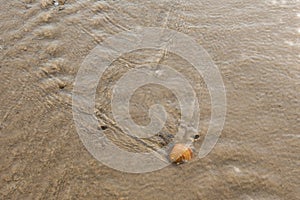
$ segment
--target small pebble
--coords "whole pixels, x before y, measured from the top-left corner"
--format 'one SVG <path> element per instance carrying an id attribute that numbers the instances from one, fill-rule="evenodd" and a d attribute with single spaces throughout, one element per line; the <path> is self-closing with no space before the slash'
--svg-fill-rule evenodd
<path id="1" fill-rule="evenodd" d="M 106 130 L 108 127 L 105 125 L 103 125 L 99 127 L 103 130 Z"/>
<path id="2" fill-rule="evenodd" d="M 108 126 L 104 125 L 100 125 L 99 127 L 98 125 L 98 130 L 104 130 L 108 129 Z"/>
<path id="3" fill-rule="evenodd" d="M 194 136 L 195 141 L 196 140 L 200 138 L 200 134 L 199 136 L 198 134 Z"/>

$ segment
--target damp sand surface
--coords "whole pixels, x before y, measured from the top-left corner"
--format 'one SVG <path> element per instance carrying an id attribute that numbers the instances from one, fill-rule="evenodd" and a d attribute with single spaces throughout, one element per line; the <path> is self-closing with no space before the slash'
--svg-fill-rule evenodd
<path id="1" fill-rule="evenodd" d="M 218 199 L 284 199 L 295 200 L 300 198 L 300 34 L 300 2 L 296 0 L 285 1 L 275 0 L 219 1 L 215 0 L 201 1 L 196 0 L 186 1 L 93 1 L 73 0 L 59 1 L 54 5 L 52 1 L 43 0 L 1 1 L 0 14 L 0 156 L 0 199 Z M 125 173 L 110 168 L 95 159 L 87 150 L 77 134 L 72 115 L 72 91 L 76 75 L 85 57 L 99 44 L 107 38 L 123 31 L 131 30 L 137 27 L 156 27 L 172 29 L 186 34 L 191 37 L 208 52 L 214 62 L 218 66 L 226 88 L 227 108 L 226 120 L 222 134 L 212 152 L 204 158 L 196 159 L 182 165 L 170 165 L 158 171 L 140 174 Z M 203 79 L 197 76 L 190 63 L 171 53 L 164 55 L 159 51 L 145 49 L 123 55 L 112 63 L 101 79 L 97 88 L 95 114 L 107 137 L 115 144 L 128 151 L 139 152 L 160 148 L 168 144 L 178 129 L 180 110 L 175 95 L 166 88 L 155 85 L 147 85 L 138 89 L 131 99 L 131 115 L 136 124 L 145 125 L 149 123 L 148 110 L 155 102 L 164 105 L 168 115 L 166 125 L 158 136 L 147 140 L 135 140 L 123 133 L 115 124 L 110 105 L 113 85 L 129 70 L 145 63 L 155 66 L 157 60 L 162 64 L 172 67 L 184 74 L 193 85 L 200 105 L 199 138 L 195 145 L 200 146 L 208 128 L 211 112 L 209 93 Z"/>

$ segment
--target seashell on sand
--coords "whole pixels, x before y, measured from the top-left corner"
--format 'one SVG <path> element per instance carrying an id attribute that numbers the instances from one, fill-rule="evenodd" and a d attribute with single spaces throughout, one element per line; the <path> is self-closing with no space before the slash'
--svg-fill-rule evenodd
<path id="1" fill-rule="evenodd" d="M 172 163 L 177 163 L 177 164 L 185 162 L 191 160 L 193 156 L 193 152 L 192 149 L 187 146 L 183 144 L 175 144 L 169 155 L 169 158 Z"/>

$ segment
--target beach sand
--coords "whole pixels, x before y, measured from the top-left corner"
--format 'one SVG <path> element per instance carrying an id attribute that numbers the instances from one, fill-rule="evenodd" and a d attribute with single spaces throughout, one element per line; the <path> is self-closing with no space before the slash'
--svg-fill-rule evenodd
<path id="1" fill-rule="evenodd" d="M 74 0 L 58 1 L 56 7 L 52 1 L 22 0 L 1 1 L 0 58 L 0 199 L 244 199 L 282 199 L 297 200 L 300 196 L 300 35 L 300 1 L 219 1 L 215 0 L 201 1 L 92 1 Z M 111 168 L 96 160 L 85 147 L 77 134 L 72 113 L 72 91 L 76 75 L 85 57 L 99 44 L 109 37 L 123 31 L 131 30 L 137 27 L 158 27 L 172 29 L 186 34 L 191 37 L 208 52 L 221 73 L 226 90 L 227 110 L 225 125 L 217 144 L 208 156 L 180 165 L 170 165 L 158 171 L 138 174 L 125 173 Z M 161 52 L 148 49 L 129 53 L 113 62 L 102 78 L 97 89 L 95 113 L 99 121 L 99 126 L 105 126 L 105 135 L 120 147 L 128 151 L 140 152 L 162 147 L 172 140 L 167 134 L 176 134 L 180 113 L 178 106 L 170 106 L 168 102 L 178 103 L 173 93 L 162 87 L 150 85 L 140 88 L 132 98 L 132 117 L 137 124 L 144 125 L 149 124 L 148 110 L 151 105 L 158 102 L 164 105 L 168 114 L 167 126 L 162 130 L 162 136 L 141 142 L 125 135 L 115 126 L 110 105 L 112 87 L 124 73 L 140 64 L 153 62 Z M 176 69 L 189 78 L 195 88 L 200 107 L 200 140 L 194 144 L 200 146 L 206 133 L 211 115 L 210 98 L 205 82 L 198 76 L 188 62 L 169 52 L 160 62 Z"/>

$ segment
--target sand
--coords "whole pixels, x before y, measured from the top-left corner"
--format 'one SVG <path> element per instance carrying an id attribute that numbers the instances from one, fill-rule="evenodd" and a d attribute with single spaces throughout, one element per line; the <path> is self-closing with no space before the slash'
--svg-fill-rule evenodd
<path id="1" fill-rule="evenodd" d="M 22 0 L 1 1 L 0 55 L 0 199 L 265 199 L 299 199 L 300 195 L 300 87 L 299 23 L 300 1 L 195 1 L 76 1 L 72 0 L 60 1 L 55 6 L 52 1 Z M 219 69 L 226 89 L 227 109 L 225 125 L 217 144 L 207 157 L 179 165 L 170 165 L 158 171 L 136 174 L 122 172 L 111 168 L 96 160 L 85 147 L 77 134 L 72 113 L 72 92 L 77 72 L 86 56 L 98 45 L 110 36 L 137 27 L 164 27 L 184 33 L 191 37 L 207 51 Z M 95 112 L 100 126 L 105 126 L 105 135 L 120 147 L 128 151 L 141 152 L 162 147 L 168 144 L 177 130 L 180 113 L 178 106 L 170 106 L 169 102 L 178 103 L 173 93 L 162 87 L 150 85 L 140 88 L 132 98 L 131 116 L 137 124 L 146 125 L 149 121 L 147 109 L 156 102 L 165 105 L 169 117 L 166 125 L 159 136 L 146 140 L 135 140 L 127 136 L 115 125 L 110 105 L 112 88 L 119 78 L 130 69 L 144 63 L 153 64 L 161 52 L 153 50 L 142 50 L 127 54 L 115 61 L 104 74 L 97 89 Z M 169 53 L 159 61 L 176 69 L 188 77 L 195 88 L 201 111 L 199 134 L 201 138 L 194 144 L 200 146 L 207 130 L 211 114 L 209 93 L 203 79 L 197 75 L 189 63 L 175 55 Z"/>

